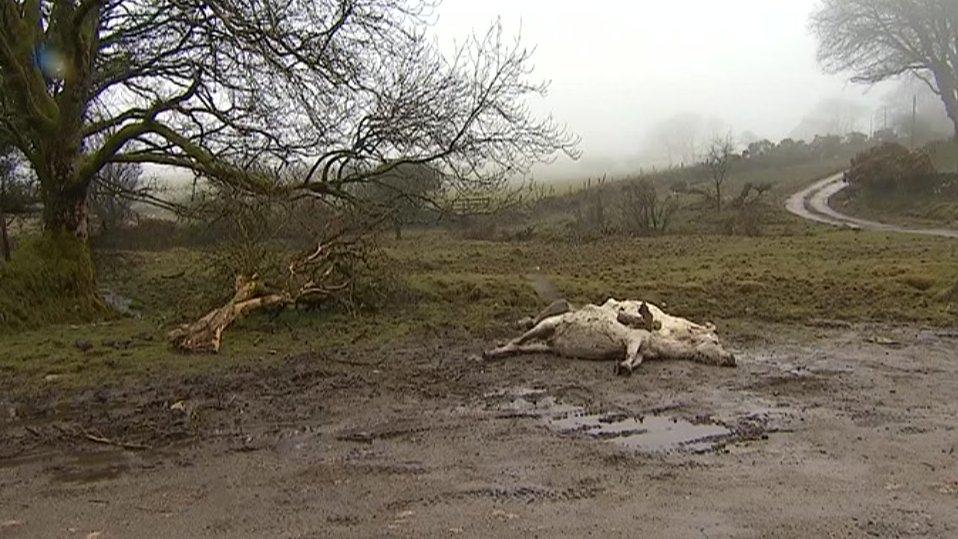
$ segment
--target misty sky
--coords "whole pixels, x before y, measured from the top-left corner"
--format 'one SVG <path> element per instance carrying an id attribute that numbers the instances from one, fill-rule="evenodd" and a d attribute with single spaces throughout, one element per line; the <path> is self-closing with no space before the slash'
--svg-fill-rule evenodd
<path id="1" fill-rule="evenodd" d="M 550 94 L 536 109 L 551 112 L 582 137 L 583 162 L 572 166 L 562 162 L 536 173 L 540 177 L 558 177 L 609 172 L 615 174 L 634 167 L 650 126 L 676 113 L 691 112 L 723 119 L 735 135 L 747 130 L 776 141 L 788 135 L 820 100 L 838 97 L 853 99 L 874 108 L 886 89 L 848 84 L 843 78 L 823 74 L 815 61 L 816 41 L 808 30 L 808 17 L 819 0 L 592 0 L 444 0 L 435 29 L 442 43 L 484 30 L 499 15 L 510 34 L 521 30 L 524 42 L 536 47 L 536 76 L 552 82 Z"/>

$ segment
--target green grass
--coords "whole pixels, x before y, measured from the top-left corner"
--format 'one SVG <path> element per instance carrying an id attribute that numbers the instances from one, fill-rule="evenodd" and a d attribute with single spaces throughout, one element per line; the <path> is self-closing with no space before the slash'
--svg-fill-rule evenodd
<path id="1" fill-rule="evenodd" d="M 42 242 L 22 247 L 14 264 L 0 268 L 0 313 L 17 313 L 18 324 L 7 323 L 0 335 L 0 376 L 5 387 L 25 391 L 118 384 L 168 373 L 214 372 L 243 364 L 276 362 L 281 358 L 310 351 L 351 350 L 378 358 L 380 350 L 397 345 L 415 345 L 433 338 L 464 338 L 486 342 L 511 332 L 515 320 L 544 306 L 527 281 L 528 273 L 548 274 L 571 301 L 600 303 L 611 297 L 653 300 L 680 316 L 719 322 L 723 328 L 748 328 L 768 322 L 802 323 L 814 318 L 953 326 L 958 324 L 958 242 L 944 239 L 828 229 L 787 215 L 780 206 L 785 197 L 811 181 L 843 167 L 839 161 L 767 169 L 753 168 L 730 179 L 725 191 L 732 196 L 747 182 L 775 184 L 769 202 L 771 220 L 759 238 L 707 234 L 721 220 L 710 211 L 686 206 L 670 235 L 645 239 L 615 237 L 577 244 L 562 237 L 524 242 L 468 241 L 440 231 L 410 233 L 401 241 L 384 240 L 383 256 L 362 284 L 373 300 L 350 312 L 341 308 L 256 315 L 227 330 L 219 356 L 188 356 L 172 351 L 165 334 L 178 324 L 193 320 L 229 299 L 233 277 L 213 269 L 215 256 L 200 246 L 172 248 L 162 242 L 151 242 L 139 251 L 99 249 L 94 258 L 99 288 L 130 298 L 136 316 L 105 316 L 90 297 L 70 288 L 69 282 L 92 283 L 92 274 L 84 251 L 71 252 L 64 262 L 52 257 L 60 247 Z M 551 218 L 569 219 L 569 205 L 558 204 Z"/>
<path id="2" fill-rule="evenodd" d="M 699 194 L 677 194 L 677 208 L 665 233 L 687 235 L 724 233 L 728 227 L 726 222 L 735 211 L 728 211 L 732 201 L 739 196 L 746 184 L 758 185 L 769 184 L 771 188 L 764 198 L 764 216 L 759 227 L 769 234 L 780 234 L 804 225 L 780 210 L 789 196 L 813 181 L 834 174 L 847 166 L 848 159 L 842 157 L 798 164 L 773 166 L 760 162 L 736 163 L 722 188 L 726 211 L 721 214 Z M 611 181 L 600 187 L 567 192 L 538 210 L 533 219 L 537 225 L 536 233 L 543 240 L 559 240 L 570 235 L 570 230 L 577 230 L 576 211 L 586 218 L 601 199 L 606 227 L 618 230 L 623 223 L 621 203 L 626 200 L 621 193 L 622 181 Z M 669 196 L 669 186 L 676 181 L 693 181 L 695 172 L 687 169 L 676 169 L 649 176 L 655 180 L 662 200 Z M 595 236 L 596 223 L 585 223 L 585 230 L 578 230 L 586 236 Z M 699 178 L 693 187 L 713 189 L 712 184 Z M 495 220 L 500 228 L 509 228 L 509 221 Z M 596 189 L 601 189 L 601 197 L 596 197 Z"/>
<path id="3" fill-rule="evenodd" d="M 669 230 L 674 233 L 689 235 L 709 231 L 720 231 L 724 229 L 723 222 L 731 214 L 727 204 L 741 193 L 746 184 L 758 185 L 767 183 L 772 186 L 764 201 L 770 211 L 766 212 L 761 227 L 769 235 L 793 233 L 796 228 L 805 228 L 806 223 L 795 220 L 791 215 L 779 210 L 784 206 L 787 198 L 813 181 L 829 176 L 843 169 L 848 162 L 843 159 L 834 159 L 818 162 L 772 168 L 753 168 L 733 173 L 723 187 L 723 197 L 726 201 L 726 211 L 720 215 L 713 208 L 703 206 L 701 198 L 693 195 L 684 195 L 680 201 L 682 205 L 674 218 Z"/>
<path id="4" fill-rule="evenodd" d="M 734 318 L 789 322 L 817 318 L 889 321 L 907 320 L 945 326 L 958 322 L 956 305 L 945 296 L 958 280 L 958 242 L 900 235 L 822 229 L 803 234 L 757 238 L 718 236 L 670 236 L 648 239 L 613 239 L 582 245 L 532 243 L 518 244 L 472 244 L 436 236 L 429 239 L 432 249 L 407 260 L 413 272 L 442 271 L 448 274 L 480 274 L 489 279 L 506 280 L 534 271 L 549 274 L 569 299 L 581 302 L 600 302 L 610 297 L 647 299 L 667 304 L 674 312 L 694 317 L 720 320 Z"/>
<path id="5" fill-rule="evenodd" d="M 519 276 L 499 277 L 471 272 L 453 273 L 440 268 L 407 273 L 416 250 L 422 238 L 397 244 L 386 252 L 399 255 L 384 263 L 395 266 L 388 274 L 405 274 L 398 287 L 390 283 L 390 302 L 351 312 L 341 309 L 285 311 L 277 316 L 263 313 L 241 321 L 227 331 L 222 351 L 216 356 L 188 356 L 170 349 L 165 334 L 178 324 L 196 319 L 211 308 L 220 305 L 230 296 L 229 279 L 216 275 L 209 266 L 210 254 L 199 250 L 175 249 L 145 252 L 100 252 L 96 258 L 100 288 L 128 297 L 138 315 L 82 324 L 60 324 L 0 333 L 0 379 L 12 381 L 22 390 L 33 391 L 48 387 L 76 388 L 123 383 L 166 373 L 213 372 L 245 364 L 267 362 L 310 351 L 379 350 L 391 344 L 452 333 L 482 336 L 537 308 L 537 297 Z"/>
<path id="6" fill-rule="evenodd" d="M 393 271 L 401 277 L 400 293 L 388 304 L 354 313 L 339 310 L 286 312 L 277 317 L 257 315 L 228 330 L 222 352 L 216 356 L 186 356 L 170 350 L 164 334 L 176 324 L 194 318 L 228 297 L 228 283 L 213 278 L 205 267 L 206 253 L 179 249 L 146 253 L 116 252 L 98 255 L 101 285 L 130 297 L 143 315 L 80 325 L 58 325 L 0 335 L 0 373 L 27 391 L 46 386 L 79 387 L 117 383 L 171 372 L 186 373 L 215 371 L 250 362 L 272 362 L 292 354 L 346 349 L 374 351 L 395 343 L 413 343 L 442 334 L 489 339 L 506 332 L 516 319 L 543 306 L 524 277 L 530 272 L 550 275 L 563 293 L 574 302 L 601 302 L 610 297 L 645 299 L 663 304 L 676 314 L 743 328 L 754 322 L 804 322 L 812 318 L 919 323 L 946 327 L 958 323 L 958 242 L 898 235 L 818 229 L 808 233 L 764 238 L 675 236 L 649 239 L 614 239 L 576 246 L 557 242 L 499 243 L 457 240 L 442 232 L 421 233 L 403 241 L 386 243 L 385 251 Z"/>

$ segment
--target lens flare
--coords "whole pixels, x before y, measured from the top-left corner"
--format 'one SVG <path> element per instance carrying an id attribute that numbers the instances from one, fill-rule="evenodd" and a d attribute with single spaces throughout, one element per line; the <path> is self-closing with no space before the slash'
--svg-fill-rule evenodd
<path id="1" fill-rule="evenodd" d="M 51 47 L 43 46 L 38 51 L 36 56 L 38 66 L 45 76 L 52 79 L 62 80 L 66 77 L 68 68 L 68 63 L 63 53 Z"/>

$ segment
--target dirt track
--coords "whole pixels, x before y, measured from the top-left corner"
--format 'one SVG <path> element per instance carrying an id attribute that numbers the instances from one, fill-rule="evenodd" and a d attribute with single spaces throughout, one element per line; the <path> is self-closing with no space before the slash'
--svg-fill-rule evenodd
<path id="1" fill-rule="evenodd" d="M 807 220 L 835 226 L 869 230 L 950 238 L 958 238 L 958 230 L 948 229 L 927 229 L 911 228 L 858 218 L 843 214 L 830 207 L 829 200 L 847 187 L 843 179 L 843 174 L 839 173 L 819 181 L 790 197 L 786 203 L 786 209 L 790 212 Z"/>
<path id="2" fill-rule="evenodd" d="M 402 349 L 292 359 L 273 370 L 236 372 L 226 377 L 157 381 L 151 386 L 28 401 L 0 400 L 0 537 L 157 536 L 552 536 L 559 535 L 707 537 L 736 536 L 955 536 L 958 532 L 958 335 L 904 328 L 892 334 L 880 328 L 796 329 L 775 326 L 734 338 L 741 366 L 730 370 L 685 363 L 649 363 L 631 378 L 613 378 L 611 365 L 533 357 L 486 364 L 473 357 L 482 344 L 457 335 Z M 608 436 L 585 430 L 562 430 L 591 411 L 604 421 L 677 421 L 729 433 L 655 453 L 627 443 L 636 432 Z M 93 442 L 91 438 L 148 446 L 150 450 L 126 450 Z"/>

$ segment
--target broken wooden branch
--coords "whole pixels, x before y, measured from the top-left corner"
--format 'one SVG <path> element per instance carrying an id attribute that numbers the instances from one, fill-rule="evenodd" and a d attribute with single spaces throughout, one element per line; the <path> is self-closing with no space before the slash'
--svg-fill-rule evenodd
<path id="1" fill-rule="evenodd" d="M 273 310 L 280 310 L 302 303 L 317 303 L 347 292 L 353 284 L 348 268 L 361 260 L 356 243 L 337 240 L 330 242 L 320 242 L 317 248 L 293 258 L 289 265 L 287 282 L 279 290 L 266 286 L 257 274 L 250 277 L 241 275 L 236 278 L 234 295 L 226 304 L 211 311 L 195 322 L 183 325 L 171 331 L 168 336 L 175 349 L 190 353 L 216 353 L 220 350 L 223 332 L 235 322 L 255 312 Z"/>
<path id="2" fill-rule="evenodd" d="M 95 435 L 86 431 L 81 431 L 82 437 L 92 442 L 105 445 L 109 445 L 129 450 L 150 450 L 153 448 L 145 445 L 113 440 L 102 436 Z"/>

